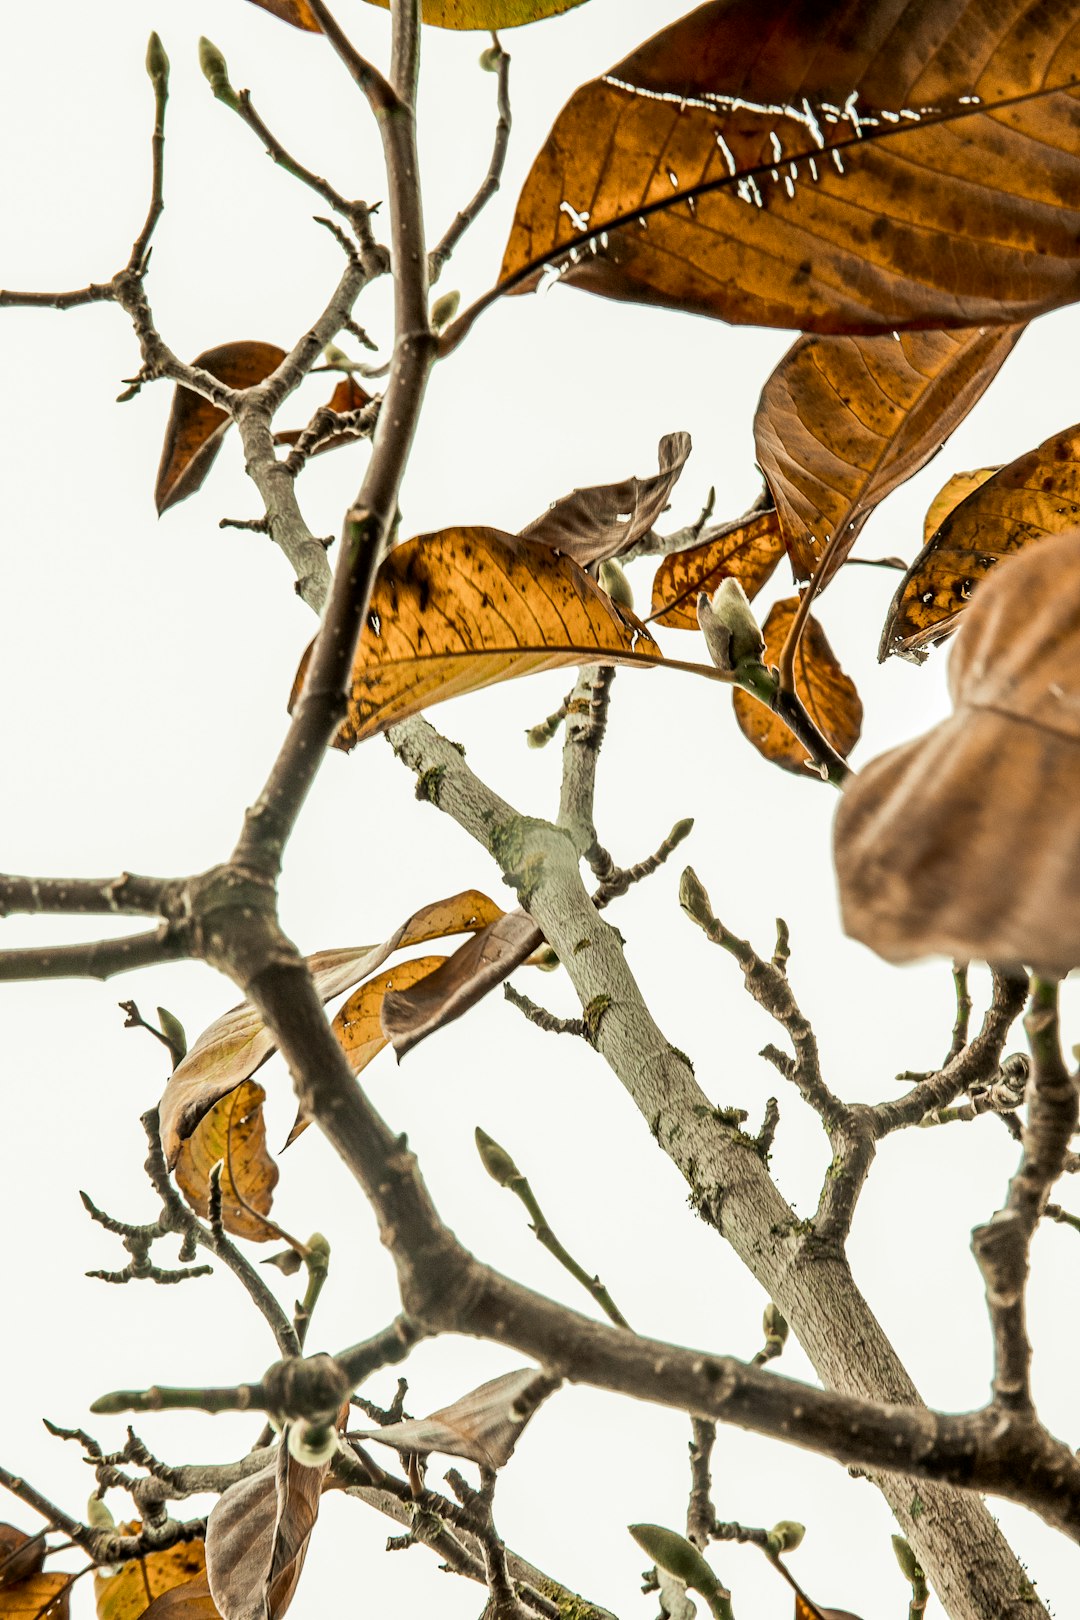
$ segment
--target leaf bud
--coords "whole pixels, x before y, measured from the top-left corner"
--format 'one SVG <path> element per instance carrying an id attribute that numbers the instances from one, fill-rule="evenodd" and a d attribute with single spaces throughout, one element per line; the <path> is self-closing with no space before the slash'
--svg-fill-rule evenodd
<path id="1" fill-rule="evenodd" d="M 775 1304 L 770 1301 L 766 1307 L 762 1319 L 762 1327 L 767 1342 L 776 1341 L 781 1348 L 785 1345 L 789 1334 L 789 1326 L 787 1321 Z"/>
<path id="2" fill-rule="evenodd" d="M 913 1585 L 923 1582 L 925 1578 L 924 1573 L 911 1546 L 903 1536 L 894 1534 L 891 1538 L 896 1559 L 901 1571 L 907 1580 Z"/>
<path id="3" fill-rule="evenodd" d="M 767 1543 L 768 1551 L 775 1556 L 794 1551 L 798 1548 L 805 1536 L 805 1526 L 795 1521 L 780 1521 L 768 1532 Z"/>
<path id="4" fill-rule="evenodd" d="M 161 1030 L 173 1051 L 177 1065 L 187 1053 L 188 1046 L 186 1032 L 180 1020 L 166 1008 L 160 1006 L 156 1008 Z"/>
<path id="5" fill-rule="evenodd" d="M 544 944 L 528 958 L 523 965 L 535 967 L 544 972 L 554 972 L 560 965 L 560 958 L 550 945 Z"/>
<path id="6" fill-rule="evenodd" d="M 300 1421 L 289 1426 L 287 1440 L 289 1454 L 301 1466 L 312 1468 L 320 1467 L 330 1461 L 338 1449 L 338 1434 L 334 1425 L 311 1425 Z"/>
<path id="7" fill-rule="evenodd" d="M 199 40 L 198 51 L 199 65 L 216 98 L 222 101 L 235 111 L 239 109 L 239 100 L 229 80 L 227 66 L 224 56 L 217 46 L 203 35 Z"/>
<path id="8" fill-rule="evenodd" d="M 505 1188 L 513 1178 L 520 1177 L 520 1172 L 509 1153 L 480 1128 L 475 1128 L 475 1142 L 484 1167 L 492 1178 Z"/>
<path id="9" fill-rule="evenodd" d="M 492 73 L 498 73 L 504 53 L 501 46 L 496 43 L 486 48 L 479 57 L 479 65 L 482 71 Z"/>
<path id="10" fill-rule="evenodd" d="M 167 94 L 170 66 L 170 62 L 159 35 L 152 31 L 149 37 L 145 62 L 147 72 L 158 95 Z"/>
<path id="11" fill-rule="evenodd" d="M 682 1535 L 670 1529 L 652 1524 L 628 1525 L 629 1532 L 642 1550 L 662 1569 L 703 1596 L 716 1592 L 720 1585 L 718 1578 L 697 1548 Z"/>
<path id="12" fill-rule="evenodd" d="M 700 927 L 709 930 L 716 921 L 707 892 L 692 868 L 688 866 L 683 872 L 679 888 L 679 902 L 685 913 Z"/>
<path id="13" fill-rule="evenodd" d="M 668 836 L 666 843 L 673 848 L 686 839 L 694 827 L 694 818 L 688 817 L 682 819 L 675 824 Z"/>
<path id="14" fill-rule="evenodd" d="M 615 604 L 632 611 L 635 604 L 631 585 L 621 565 L 615 559 L 608 559 L 601 562 L 599 568 L 599 584 Z"/>
<path id="15" fill-rule="evenodd" d="M 92 1528 L 102 1530 L 110 1530 L 115 1529 L 116 1522 L 113 1514 L 102 1498 L 93 1494 L 89 1499 L 86 1512 L 86 1523 Z"/>
<path id="16" fill-rule="evenodd" d="M 711 600 L 703 593 L 698 597 L 697 610 L 699 624 L 704 634 L 708 651 L 715 665 L 723 671 L 734 672 L 744 665 L 762 663 L 765 650 L 765 641 L 742 586 L 737 579 L 728 577 L 722 580 Z"/>
<path id="17" fill-rule="evenodd" d="M 433 331 L 437 333 L 442 331 L 450 322 L 456 314 L 460 304 L 461 292 L 455 289 L 440 296 L 432 306 L 430 314 L 430 323 Z"/>

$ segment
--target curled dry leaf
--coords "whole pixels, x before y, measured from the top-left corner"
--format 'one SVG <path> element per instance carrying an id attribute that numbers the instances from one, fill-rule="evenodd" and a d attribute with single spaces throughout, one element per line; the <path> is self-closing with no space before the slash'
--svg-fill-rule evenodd
<path id="1" fill-rule="evenodd" d="M 549 1376 L 533 1366 L 504 1375 L 480 1386 L 461 1399 L 423 1419 L 405 1421 L 366 1431 L 353 1431 L 357 1437 L 379 1441 L 402 1451 L 426 1454 L 433 1451 L 463 1457 L 491 1470 L 501 1468 L 512 1454 L 523 1429 L 543 1401 L 560 1386 L 560 1379 Z"/>
<path id="2" fill-rule="evenodd" d="M 206 1563 L 211 1596 L 224 1620 L 280 1620 L 293 1598 L 319 1509 L 321 1493 L 329 1464 L 307 1468 L 293 1460 L 285 1444 L 280 1444 L 274 1465 L 227 1488 L 212 1511 L 207 1524 Z"/>
<path id="3" fill-rule="evenodd" d="M 155 1601 L 174 1589 L 183 1588 L 205 1574 L 205 1546 L 200 1539 L 147 1553 L 143 1557 L 123 1563 L 111 1576 L 95 1571 L 94 1586 L 97 1620 L 138 1620 L 147 1613 L 153 1613 L 153 1620 L 160 1620 L 162 1610 L 152 1608 Z M 136 1534 L 141 1527 L 138 1523 L 121 1527 L 124 1533 Z M 190 1615 L 188 1620 L 196 1620 L 196 1615 Z"/>
<path id="4" fill-rule="evenodd" d="M 368 980 L 352 994 L 334 1017 L 331 1028 L 343 1050 L 354 1074 L 360 1073 L 389 1042 L 380 1022 L 382 1004 L 388 992 L 409 989 L 442 967 L 449 960 L 442 956 L 427 956 L 403 961 L 388 972 Z M 285 1144 L 288 1148 L 303 1132 L 311 1121 L 300 1110 Z"/>
<path id="5" fill-rule="evenodd" d="M 650 531 L 668 504 L 672 491 L 685 466 L 692 447 L 689 433 L 681 432 L 663 436 L 658 446 L 658 473 L 645 479 L 631 478 L 620 483 L 578 489 L 554 503 L 551 508 L 520 531 L 523 537 L 555 548 L 583 566 L 619 556 Z"/>
<path id="6" fill-rule="evenodd" d="M 203 1032 L 169 1080 L 160 1104 L 162 1142 L 168 1163 L 174 1165 L 182 1142 L 217 1102 L 257 1070 L 277 1048 L 273 1037 L 254 1008 L 246 1001 L 219 1018 Z M 501 908 L 480 891 L 468 890 L 421 908 L 380 945 L 355 947 L 319 952 L 306 959 L 321 1001 L 328 1002 L 379 968 L 395 950 L 455 933 L 476 931 L 502 915 Z"/>
<path id="7" fill-rule="evenodd" d="M 224 1162 L 220 1179 L 222 1223 L 226 1231 L 255 1242 L 274 1241 L 281 1235 L 277 1227 L 261 1218 L 269 1214 L 280 1172 L 267 1147 L 263 1105 L 266 1094 L 262 1086 L 249 1078 L 220 1100 L 199 1122 L 193 1133 L 182 1145 L 174 1167 L 175 1179 L 188 1204 L 203 1218 L 209 1211 L 210 1172 L 217 1163 Z"/>
<path id="8" fill-rule="evenodd" d="M 1056 435 L 987 478 L 944 517 L 898 586 L 882 636 L 879 659 L 894 653 L 921 662 L 930 647 L 945 639 L 955 628 L 968 601 L 997 562 L 1050 535 L 1062 533 L 1080 523 L 1080 425 Z"/>
<path id="9" fill-rule="evenodd" d="M 380 1015 L 383 1034 L 391 1040 L 398 1059 L 430 1034 L 459 1017 L 504 980 L 544 943 L 542 934 L 526 911 L 517 909 L 496 919 L 464 943 L 443 965 L 407 989 L 399 983 L 383 998 Z"/>
<path id="10" fill-rule="evenodd" d="M 700 544 L 664 557 L 653 581 L 650 621 L 669 627 L 698 630 L 699 626 L 696 609 L 698 594 L 712 594 L 724 578 L 736 578 L 751 599 L 769 579 L 785 551 L 778 513 L 775 507 L 728 523 Z"/>
<path id="11" fill-rule="evenodd" d="M 863 709 L 855 686 L 841 668 L 820 624 L 810 615 L 795 658 L 795 685 L 799 696 L 820 731 L 841 756 L 846 757 L 860 737 Z M 733 691 L 734 712 L 741 730 L 765 758 L 796 774 L 805 775 L 809 755 L 778 716 L 743 689 Z M 799 598 L 787 598 L 773 605 L 763 627 L 766 645 L 764 663 L 776 664 L 799 605 Z"/>
<path id="12" fill-rule="evenodd" d="M 585 0 L 422 0 L 422 19 L 427 24 L 455 30 L 490 30 L 516 27 L 564 12 L 582 4 Z M 305 0 L 253 0 L 257 4 L 298 28 L 319 32 L 321 28 Z M 368 0 L 388 10 L 390 0 Z"/>
<path id="13" fill-rule="evenodd" d="M 845 929 L 883 956 L 895 962 L 932 954 L 1060 975 L 1080 964 L 1080 582 L 1080 530 L 1074 529 L 1010 560 L 985 583 L 964 616 L 948 668 L 955 713 L 931 732 L 874 760 L 851 781 L 843 794 L 835 827 L 835 854 Z"/>
<path id="14" fill-rule="evenodd" d="M 334 745 L 347 750 L 396 722 L 438 703 L 506 679 L 550 669 L 599 661 L 655 665 L 664 661 L 659 648 L 635 615 L 613 603 L 577 563 L 538 542 L 483 528 L 451 528 L 407 541 L 391 552 L 380 567 L 352 674 L 347 716 Z M 309 646 L 295 680 L 290 707 L 299 699 L 311 651 Z"/>
<path id="15" fill-rule="evenodd" d="M 158 515 L 199 489 L 208 473 L 231 421 L 227 413 L 188 389 L 178 386 L 171 407 L 154 491 Z M 285 358 L 285 351 L 275 346 L 255 341 L 244 341 L 218 346 L 196 357 L 194 363 L 228 386 L 237 389 L 250 387 L 266 379 Z"/>
<path id="16" fill-rule="evenodd" d="M 1080 1 L 954 0 L 946 9 L 917 0 L 864 0 L 857 8 L 792 5 L 789 0 L 712 0 L 656 35 L 605 75 L 581 87 L 562 111 L 523 188 L 500 276 L 500 290 L 530 291 L 555 259 L 564 281 L 608 296 L 666 305 L 742 322 L 848 333 L 1020 322 L 1078 296 L 1075 198 L 1080 188 L 1074 79 L 1080 69 Z"/>
<path id="17" fill-rule="evenodd" d="M 755 415 L 756 456 L 777 505 L 782 531 L 797 579 L 809 579 L 829 551 L 820 586 L 827 584 L 850 552 L 868 516 L 886 496 L 930 460 L 984 392 L 1020 336 L 1022 325 L 995 329 L 913 332 L 865 337 L 805 337 L 796 342 L 766 383 Z"/>

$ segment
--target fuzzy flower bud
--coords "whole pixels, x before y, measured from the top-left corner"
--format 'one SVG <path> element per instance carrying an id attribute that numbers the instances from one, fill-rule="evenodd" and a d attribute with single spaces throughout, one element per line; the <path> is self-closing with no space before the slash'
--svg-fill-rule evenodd
<path id="1" fill-rule="evenodd" d="M 722 580 L 711 600 L 703 594 L 699 595 L 697 607 L 698 621 L 704 635 L 709 653 L 715 665 L 723 671 L 734 672 L 746 664 L 762 664 L 765 647 L 765 642 L 741 583 L 733 577 Z"/>
<path id="2" fill-rule="evenodd" d="M 167 94 L 170 65 L 169 59 L 157 32 L 152 32 L 149 37 L 145 62 L 147 72 L 157 94 Z"/>
<path id="3" fill-rule="evenodd" d="M 475 1142 L 484 1167 L 492 1178 L 505 1188 L 511 1180 L 521 1175 L 510 1154 L 480 1128 L 475 1128 Z"/>
<path id="4" fill-rule="evenodd" d="M 199 40 L 198 53 L 200 67 L 216 97 L 235 111 L 239 106 L 239 100 L 229 80 L 227 66 L 224 56 L 217 46 L 203 35 Z"/>
<path id="5" fill-rule="evenodd" d="M 691 866 L 684 870 L 680 881 L 679 899 L 682 910 L 700 927 L 708 931 L 715 920 L 708 894 Z"/>
<path id="6" fill-rule="evenodd" d="M 769 1552 L 776 1556 L 796 1550 L 805 1536 L 805 1526 L 795 1521 L 780 1521 L 768 1532 L 767 1543 Z"/>
<path id="7" fill-rule="evenodd" d="M 600 563 L 598 574 L 599 584 L 615 604 L 632 611 L 634 606 L 633 592 L 625 572 L 619 563 L 612 558 Z"/>

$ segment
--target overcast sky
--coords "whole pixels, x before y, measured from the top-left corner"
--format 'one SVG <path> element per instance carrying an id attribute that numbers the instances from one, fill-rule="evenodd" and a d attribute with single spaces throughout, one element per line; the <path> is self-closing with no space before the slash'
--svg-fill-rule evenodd
<path id="1" fill-rule="evenodd" d="M 269 540 L 217 524 L 260 511 L 232 440 L 201 493 L 157 522 L 151 496 L 171 389 L 157 384 L 121 408 L 112 403 L 139 360 L 123 314 L 102 305 L 69 314 L 5 310 L 0 318 L 5 501 L 2 752 L 6 763 L 2 866 L 36 875 L 195 871 L 223 858 L 282 738 L 291 677 L 314 624 Z M 106 7 L 45 0 L 9 10 L 0 69 L 0 284 L 34 289 L 76 286 L 119 269 L 146 209 L 152 98 L 142 67 L 147 30 L 157 27 L 173 60 L 166 193 L 148 287 L 163 336 L 183 356 L 238 338 L 291 344 L 321 309 L 340 271 L 340 248 L 310 217 L 322 209 L 211 95 L 195 63 L 198 34 L 210 33 L 278 136 L 346 193 L 376 200 L 384 191 L 370 116 L 327 46 L 239 0 L 114 0 Z M 193 1035 L 235 999 L 229 983 L 188 963 L 110 982 L 11 986 L 0 994 L 5 1110 L 0 1156 L 7 1300 L 0 1460 L 76 1512 L 93 1482 L 76 1449 L 46 1436 L 40 1418 L 78 1426 L 105 1388 L 254 1379 L 274 1357 L 269 1333 L 228 1274 L 166 1291 L 85 1281 L 84 1270 L 123 1264 L 119 1245 L 85 1219 L 77 1188 L 125 1220 L 153 1217 L 137 1115 L 156 1100 L 166 1075 L 155 1043 L 123 1028 L 118 999 L 170 1006 Z M 728 1249 L 686 1210 L 685 1189 L 600 1057 L 580 1043 L 541 1034 L 496 996 L 397 1066 L 384 1053 L 364 1078 L 388 1120 L 408 1132 L 443 1215 L 469 1245 L 507 1272 L 578 1307 L 587 1306 L 475 1160 L 471 1131 L 479 1122 L 518 1158 L 567 1246 L 602 1277 L 636 1329 L 746 1357 L 759 1347 L 763 1294 Z M 686 428 L 696 446 L 669 513 L 672 528 L 692 519 L 715 484 L 718 515 L 737 515 L 758 492 L 751 428 L 757 394 L 792 337 L 619 305 L 561 288 L 495 306 L 436 374 L 402 496 L 404 535 L 467 522 L 517 529 L 573 486 L 651 472 L 660 435 Z M 830 1085 L 851 1100 L 895 1095 L 897 1070 L 934 1067 L 947 1048 L 953 1013 L 947 963 L 892 970 L 840 934 L 829 851 L 834 791 L 767 767 L 737 732 L 724 690 L 681 674 L 620 672 L 597 793 L 599 835 L 622 863 L 641 860 L 684 815 L 697 819 L 686 853 L 729 927 L 770 948 L 777 913 L 792 925 L 791 982 L 818 1031 Z M 985 1119 L 887 1141 L 862 1199 L 851 1247 L 856 1276 L 929 1402 L 960 1411 L 983 1403 L 991 1342 L 968 1234 L 1001 1202 L 1016 1153 L 997 1121 Z M 628 1620 L 653 1620 L 627 1521 L 684 1521 L 688 1421 L 612 1396 L 570 1389 L 547 1406 L 525 1437 L 498 1490 L 498 1526 L 514 1549 Z M 411 778 L 379 739 L 327 762 L 290 850 L 283 887 L 284 923 L 304 951 L 382 939 L 419 904 L 473 885 L 508 898 L 487 855 L 414 792 Z M 714 1455 L 718 1514 L 756 1525 L 793 1517 L 809 1527 L 792 1567 L 817 1600 L 879 1620 L 907 1612 L 883 1501 L 833 1463 L 726 1430 Z M 760 1114 L 779 1077 L 755 1054 L 776 1033 L 743 993 L 738 972 L 678 911 L 679 858 L 611 911 L 656 1018 L 717 1102 Z M 679 13 L 678 0 L 593 0 L 567 16 L 509 35 L 515 127 L 504 190 L 443 275 L 468 301 L 494 280 L 523 174 L 568 94 Z M 858 545 L 862 556 L 916 552 L 926 505 L 951 472 L 1009 460 L 1075 420 L 1076 313 L 1039 320 L 935 463 L 885 504 Z M 393 1277 L 359 1193 L 315 1130 L 285 1155 L 275 1211 L 290 1230 L 327 1232 L 335 1255 L 310 1347 L 336 1349 L 383 1327 L 397 1306 Z M 389 1521 L 335 1496 L 326 1502 L 292 1614 L 311 1620 L 346 1601 L 357 1612 L 475 1617 L 480 1590 L 439 1573 L 428 1550 L 383 1556 Z M 859 763 L 946 713 L 943 651 L 922 668 L 874 659 L 894 575 L 848 568 L 829 590 L 820 618 L 867 705 Z M 434 238 L 473 190 L 488 160 L 496 84 L 476 66 L 485 39 L 425 30 L 421 125 L 427 218 Z M 432 714 L 482 777 L 522 811 L 544 816 L 558 803 L 558 751 L 528 752 L 522 732 L 557 705 L 568 679 L 553 674 L 453 702 Z M 1053 1225 L 1037 1237 L 1032 1305 L 1037 1398 L 1058 1433 L 1075 1432 L 1075 1232 Z M 438 1407 L 518 1360 L 496 1347 L 444 1339 L 417 1350 L 408 1367 L 414 1412 Z M 796 1099 L 782 1094 L 774 1173 L 800 1214 L 811 1214 L 828 1156 L 823 1135 Z M 151 1449 L 174 1462 L 231 1457 L 252 1443 L 251 1422 L 167 1414 L 138 1424 Z M 1074 1549 L 1020 1509 L 994 1508 L 1051 1605 L 1075 1591 Z M 318 460 L 298 487 L 314 532 L 335 534 L 368 452 L 356 446 Z M 743 1616 L 787 1618 L 791 1596 L 752 1549 L 720 1547 L 712 1558 Z M 3 945 L 94 936 L 100 923 L 9 920 Z M 365 50 L 385 60 L 387 17 L 346 0 L 340 14 Z M 285 1137 L 294 1109 L 283 1067 L 264 1069 L 272 1143 Z M 389 285 L 375 286 L 356 312 L 380 347 L 390 339 Z M 518 980 L 561 1013 L 575 1010 L 563 976 Z M 300 426 L 330 389 L 315 377 L 279 423 Z M 660 633 L 675 657 L 702 656 L 692 636 Z M 650 564 L 631 571 L 640 606 L 649 600 Z M 123 1443 L 118 1418 L 94 1428 L 106 1447 Z M 0 1516 L 36 1529 L 29 1509 L 1 1503 Z M 782 1371 L 811 1376 L 793 1345 Z M 389 1399 L 390 1373 L 367 1390 Z"/>

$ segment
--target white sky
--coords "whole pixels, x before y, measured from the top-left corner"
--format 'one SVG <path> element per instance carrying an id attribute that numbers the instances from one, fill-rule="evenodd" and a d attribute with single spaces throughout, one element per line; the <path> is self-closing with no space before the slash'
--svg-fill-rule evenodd
<path id="1" fill-rule="evenodd" d="M 232 441 L 200 495 L 156 521 L 151 494 L 171 389 L 159 384 L 120 410 L 111 403 L 138 363 L 134 339 L 116 308 L 62 314 L 5 310 L 0 318 L 6 528 L 0 741 L 7 769 L 1 862 L 8 871 L 53 874 L 196 871 L 224 856 L 283 736 L 288 686 L 313 624 L 266 539 L 216 525 L 260 510 Z M 173 60 L 166 191 L 148 290 L 164 337 L 184 356 L 235 338 L 291 343 L 322 307 L 340 271 L 340 249 L 310 218 L 322 205 L 266 160 L 252 134 L 212 98 L 195 62 L 198 33 L 210 33 L 278 136 L 346 193 L 383 194 L 370 116 L 328 48 L 239 0 L 115 0 L 107 7 L 43 0 L 8 14 L 0 73 L 0 283 L 57 289 L 107 277 L 123 263 L 146 206 L 152 97 L 141 67 L 148 29 L 157 27 Z M 0 993 L 6 1110 L 0 1152 L 7 1303 L 1 1461 L 77 1512 L 93 1482 L 74 1448 L 48 1438 L 39 1419 L 85 1425 L 87 1404 L 106 1388 L 255 1378 L 273 1357 L 268 1333 L 228 1274 L 169 1290 L 109 1289 L 81 1274 L 124 1262 L 118 1244 L 86 1220 L 76 1188 L 126 1220 L 153 1217 L 137 1115 L 159 1096 L 164 1070 L 150 1037 L 122 1030 L 118 999 L 170 1006 L 193 1035 L 235 999 L 230 986 L 198 964 L 108 982 L 12 986 Z M 624 863 L 644 857 L 683 815 L 698 819 L 678 858 L 611 911 L 654 1013 L 715 1101 L 760 1112 L 779 1079 L 755 1054 L 776 1033 L 743 993 L 735 967 L 683 919 L 675 897 L 682 856 L 694 863 L 727 925 L 768 946 L 778 911 L 792 925 L 792 984 L 817 1028 L 831 1085 L 850 1099 L 894 1095 L 897 1070 L 933 1066 L 947 1047 L 953 1007 L 945 963 L 892 971 L 839 934 L 829 849 L 832 790 L 767 768 L 736 731 L 725 692 L 685 676 L 623 672 L 618 678 L 597 803 L 601 837 Z M 582 1044 L 541 1034 L 496 996 L 396 1067 L 385 1053 L 365 1077 L 380 1109 L 411 1139 L 444 1216 L 482 1256 L 524 1281 L 587 1307 L 474 1158 L 477 1121 L 516 1154 L 560 1234 L 642 1331 L 743 1356 L 758 1348 L 762 1293 L 719 1239 L 687 1213 L 683 1186 L 601 1059 Z M 573 486 L 652 471 L 661 434 L 688 428 L 696 445 L 669 519 L 688 522 L 715 483 L 718 515 L 736 515 L 758 491 L 750 426 L 757 394 L 791 337 L 634 308 L 559 289 L 496 306 L 436 375 L 403 494 L 404 534 L 470 521 L 516 529 Z M 989 1338 L 968 1233 L 999 1204 L 1016 1154 L 997 1122 L 986 1120 L 887 1141 L 861 1204 L 851 1247 L 856 1275 L 929 1402 L 957 1410 L 981 1404 L 988 1390 Z M 569 1390 L 539 1415 L 500 1483 L 497 1521 L 510 1546 L 628 1620 L 653 1620 L 626 1522 L 684 1520 L 687 1420 L 588 1390 Z M 283 920 L 303 950 L 381 939 L 419 904 L 474 884 L 506 900 L 493 864 L 446 817 L 414 800 L 412 779 L 379 740 L 327 763 L 288 855 Z M 888 1541 L 892 1519 L 874 1490 L 829 1462 L 728 1430 L 715 1450 L 715 1500 L 720 1517 L 809 1525 L 792 1567 L 816 1599 L 878 1620 L 907 1611 Z M 523 174 L 567 95 L 681 11 L 675 0 L 594 0 L 565 17 L 509 35 L 515 127 L 504 191 L 443 275 L 470 300 L 493 280 Z M 915 553 L 928 500 L 953 471 L 1008 460 L 1070 423 L 1079 318 L 1071 310 L 1038 322 L 942 455 L 869 524 L 860 554 Z M 359 1194 L 315 1130 L 285 1156 L 275 1212 L 289 1229 L 327 1232 L 335 1255 L 310 1347 L 337 1349 L 382 1327 L 396 1309 L 393 1278 Z M 292 1614 L 312 1620 L 347 1593 L 357 1612 L 479 1614 L 481 1590 L 439 1574 L 429 1551 L 382 1556 L 390 1522 L 337 1497 L 327 1500 Z M 943 654 L 922 669 L 874 659 L 893 574 L 851 568 L 830 589 L 820 616 L 868 708 L 859 762 L 944 713 Z M 475 67 L 484 38 L 426 31 L 421 154 L 433 238 L 472 191 L 487 163 L 496 85 Z M 481 775 L 524 812 L 549 814 L 558 800 L 558 751 L 527 752 L 521 733 L 556 705 L 569 682 L 557 674 L 461 700 L 433 714 Z M 1052 1226 L 1038 1236 L 1032 1304 L 1038 1397 L 1059 1433 L 1073 1427 L 1076 1233 Z M 517 1362 L 498 1348 L 447 1340 L 421 1347 L 409 1364 L 411 1410 L 424 1413 Z M 154 1451 L 174 1461 L 230 1457 L 252 1442 L 251 1421 L 165 1414 L 137 1425 Z M 814 1120 L 784 1092 L 774 1171 L 801 1215 L 811 1213 L 828 1151 Z M 1063 1613 L 1076 1569 L 1070 1545 L 1017 1508 L 995 1507 L 1046 1599 Z M 791 1596 L 752 1549 L 717 1547 L 713 1559 L 743 1616 L 786 1618 Z M 353 447 L 318 460 L 299 484 L 315 532 L 336 533 L 367 451 Z M 9 920 L 2 945 L 94 936 L 100 923 Z M 384 58 L 387 17 L 346 0 L 339 14 L 366 50 Z M 294 1110 L 283 1068 L 264 1069 L 272 1142 L 283 1140 Z M 387 285 L 363 298 L 357 316 L 381 344 L 391 332 Z M 574 1010 L 566 981 L 536 975 L 524 987 L 562 1012 Z M 280 422 L 301 425 L 330 388 L 316 377 Z M 123 1443 L 118 1418 L 93 1425 L 106 1447 Z M 36 1529 L 28 1509 L 3 1502 L 0 1516 Z M 632 570 L 640 604 L 648 601 L 650 564 Z M 694 657 L 692 637 L 667 633 L 675 656 Z M 810 1374 L 794 1345 L 782 1371 Z M 389 1398 L 392 1371 L 366 1391 Z"/>

